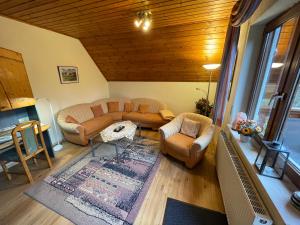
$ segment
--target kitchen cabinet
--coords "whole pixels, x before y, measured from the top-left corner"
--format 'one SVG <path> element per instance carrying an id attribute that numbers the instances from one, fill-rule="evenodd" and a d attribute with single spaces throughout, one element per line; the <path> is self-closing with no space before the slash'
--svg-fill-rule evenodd
<path id="1" fill-rule="evenodd" d="M 36 104 L 35 102 L 27 74 L 23 60 L 21 54 L 10 50 L 0 48 L 0 106 L 0 110 L 2 111 L 10 109 L 14 109 L 28 106 Z"/>

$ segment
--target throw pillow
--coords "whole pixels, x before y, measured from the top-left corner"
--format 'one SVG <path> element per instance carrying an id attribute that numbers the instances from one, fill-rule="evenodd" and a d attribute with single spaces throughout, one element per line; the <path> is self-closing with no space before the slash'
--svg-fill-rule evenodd
<path id="1" fill-rule="evenodd" d="M 146 113 L 150 111 L 149 110 L 150 106 L 147 104 L 139 104 L 138 111 L 138 112 L 142 113 Z"/>
<path id="2" fill-rule="evenodd" d="M 195 121 L 187 118 L 184 118 L 183 121 L 180 132 L 181 133 L 185 135 L 189 136 L 193 138 L 196 138 L 199 132 L 200 128 L 200 122 Z"/>
<path id="3" fill-rule="evenodd" d="M 69 123 L 80 124 L 75 118 L 69 115 L 65 118 L 65 122 Z"/>
<path id="4" fill-rule="evenodd" d="M 128 102 L 124 104 L 124 112 L 132 112 L 133 110 L 133 103 L 130 103 Z"/>
<path id="5" fill-rule="evenodd" d="M 96 106 L 91 106 L 91 109 L 93 113 L 95 118 L 98 117 L 102 116 L 104 113 L 101 105 L 94 105 Z"/>
<path id="6" fill-rule="evenodd" d="M 175 118 L 175 116 L 171 111 L 164 109 L 166 110 L 160 110 L 159 112 L 161 116 L 164 120 L 171 120 Z"/>
<path id="7" fill-rule="evenodd" d="M 119 102 L 107 102 L 108 110 L 109 113 L 115 112 L 119 112 Z"/>

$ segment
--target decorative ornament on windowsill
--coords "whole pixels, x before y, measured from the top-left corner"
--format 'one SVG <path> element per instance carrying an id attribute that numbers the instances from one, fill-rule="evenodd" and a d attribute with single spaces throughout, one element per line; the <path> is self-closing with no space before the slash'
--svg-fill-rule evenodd
<path id="1" fill-rule="evenodd" d="M 263 131 L 261 127 L 257 125 L 256 121 L 247 119 L 245 120 L 243 119 L 236 122 L 236 126 L 235 128 L 238 132 L 240 135 L 240 141 L 245 143 L 248 142 L 253 135 L 258 134 Z"/>
<path id="2" fill-rule="evenodd" d="M 242 120 L 247 120 L 247 114 L 243 112 L 238 112 L 236 117 L 232 124 L 232 130 L 238 131 L 237 130 L 237 123 Z"/>
<path id="3" fill-rule="evenodd" d="M 261 146 L 258 154 L 255 161 L 255 166 L 259 172 L 259 174 L 270 177 L 280 179 L 282 179 L 284 175 L 289 156 L 289 152 L 285 147 L 282 140 L 282 142 L 274 141 L 267 141 L 263 140 L 261 143 Z"/>
<path id="4" fill-rule="evenodd" d="M 300 211 L 300 191 L 297 191 L 293 193 L 291 197 L 291 202 L 294 207 Z"/>

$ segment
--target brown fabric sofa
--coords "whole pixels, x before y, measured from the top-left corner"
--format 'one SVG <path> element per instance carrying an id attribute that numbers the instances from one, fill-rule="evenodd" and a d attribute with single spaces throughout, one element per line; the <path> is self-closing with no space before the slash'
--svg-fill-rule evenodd
<path id="1" fill-rule="evenodd" d="M 173 120 L 164 126 L 160 127 L 161 141 L 161 149 L 162 153 L 170 155 L 184 162 L 188 168 L 193 168 L 203 157 L 206 151 L 206 149 L 211 140 L 213 136 L 214 130 L 214 126 L 211 119 L 207 117 L 198 114 L 192 113 L 182 113 Z M 184 118 L 188 118 L 200 122 L 200 128 L 197 139 L 193 138 L 180 133 L 181 126 Z"/>
<path id="2" fill-rule="evenodd" d="M 143 127 L 151 128 L 156 129 L 165 124 L 169 122 L 169 120 L 163 118 L 160 112 L 162 110 L 166 110 L 166 106 L 158 101 L 157 100 L 142 98 L 133 99 L 121 98 L 108 98 L 106 99 L 101 99 L 91 103 L 87 103 L 75 105 L 64 109 L 59 112 L 57 116 L 57 120 L 65 139 L 73 143 L 83 145 L 87 145 L 90 137 L 95 134 L 99 132 L 113 123 L 119 121 L 125 120 L 129 120 L 139 124 Z M 101 105 L 104 115 L 95 118 L 93 113 L 90 107 L 96 105 Z M 108 112 L 107 102 L 119 102 L 119 112 Z M 147 113 L 142 113 L 138 112 L 138 108 L 140 104 L 144 104 L 149 105 L 149 109 Z M 124 112 L 124 104 L 128 102 L 132 102 L 134 107 L 132 112 Z M 78 124 L 74 123 L 66 123 L 66 116 L 70 116 L 79 122 Z"/>

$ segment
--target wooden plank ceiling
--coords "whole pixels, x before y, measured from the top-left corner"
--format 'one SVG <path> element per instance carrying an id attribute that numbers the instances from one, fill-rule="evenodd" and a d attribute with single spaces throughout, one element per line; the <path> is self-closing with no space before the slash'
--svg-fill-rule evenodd
<path id="1" fill-rule="evenodd" d="M 220 63 L 228 21 L 231 9 L 236 1 L 232 0 L 100 0 L 0 0 L 0 14 L 15 19 L 77 38 L 81 41 L 97 65 L 108 81 L 208 81 L 209 73 L 202 68 L 202 64 L 213 63 Z M 152 25 L 150 30 L 146 32 L 136 28 L 133 23 L 137 12 L 143 10 L 150 10 L 152 14 Z M 213 80 L 217 80 L 219 71 L 214 71 Z"/>

